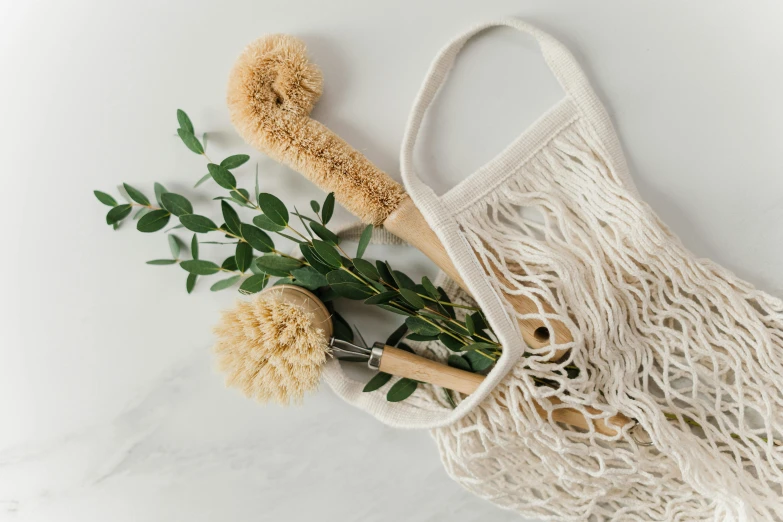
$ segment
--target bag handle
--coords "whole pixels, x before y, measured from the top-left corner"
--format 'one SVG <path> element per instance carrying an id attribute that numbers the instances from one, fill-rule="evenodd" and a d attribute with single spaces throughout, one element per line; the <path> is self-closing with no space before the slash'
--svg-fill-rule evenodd
<path id="1" fill-rule="evenodd" d="M 580 113 L 590 121 L 607 149 L 609 165 L 628 189 L 638 196 L 635 186 L 629 176 L 625 159 L 608 115 L 592 89 L 583 71 L 568 49 L 549 34 L 519 19 L 505 18 L 500 20 L 475 26 L 451 41 L 440 51 L 432 63 L 410 113 L 401 148 L 401 174 L 407 190 L 419 207 L 429 207 L 438 196 L 416 173 L 413 164 L 413 151 L 425 114 L 447 77 L 460 51 L 471 38 L 490 28 L 504 26 L 514 28 L 535 38 L 547 64 L 569 99 L 573 101 Z"/>

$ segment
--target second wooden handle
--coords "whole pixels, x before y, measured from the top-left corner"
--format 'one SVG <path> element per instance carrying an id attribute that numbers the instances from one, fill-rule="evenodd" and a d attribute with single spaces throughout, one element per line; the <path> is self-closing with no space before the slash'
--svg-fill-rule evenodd
<path id="1" fill-rule="evenodd" d="M 484 376 L 451 367 L 394 347 L 385 346 L 383 352 L 380 363 L 380 370 L 390 374 L 436 385 L 468 395 L 474 392 L 484 380 Z M 608 418 L 598 418 L 588 419 L 579 410 L 572 408 L 556 408 L 551 414 L 554 421 L 559 422 L 585 430 L 589 430 L 591 424 L 598 433 L 610 436 L 616 435 L 619 429 L 634 421 L 621 414 Z M 538 414 L 544 419 L 548 418 L 549 412 L 536 402 L 535 406 Z M 602 411 L 587 406 L 586 410 L 592 415 L 599 415 Z M 555 405 L 563 404 L 559 399 L 553 397 L 548 400 Z"/>

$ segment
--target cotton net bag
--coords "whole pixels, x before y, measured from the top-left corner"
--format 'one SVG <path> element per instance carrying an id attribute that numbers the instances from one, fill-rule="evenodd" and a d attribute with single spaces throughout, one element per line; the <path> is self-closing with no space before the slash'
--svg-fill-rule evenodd
<path id="1" fill-rule="evenodd" d="M 412 198 L 437 234 L 504 347 L 503 356 L 482 385 L 490 388 L 486 397 L 457 420 L 432 430 L 448 474 L 466 489 L 505 508 L 547 520 L 783 520 L 783 362 L 783 302 L 759 290 L 713 262 L 695 257 L 641 199 L 630 177 L 619 143 L 606 113 L 571 54 L 551 36 L 519 20 L 509 19 L 476 27 L 452 41 L 436 57 L 412 110 L 401 153 L 402 178 Z M 534 37 L 566 96 L 493 160 L 440 197 L 425 184 L 426 174 L 415 169 L 411 154 L 425 113 L 466 40 L 497 24 L 513 27 Z M 608 417 L 621 412 L 639 425 L 612 436 L 571 428 L 536 414 L 535 402 L 548 411 L 568 405 L 595 419 L 588 407 L 597 407 Z M 537 352 L 523 345 L 517 321 L 532 318 L 564 321 L 574 339 Z M 555 312 L 519 315 L 502 296 L 516 293 L 551 305 Z M 424 386 L 416 395 L 420 408 L 444 407 L 440 390 Z M 551 362 L 552 350 L 569 350 L 566 360 Z M 579 367 L 579 376 L 567 375 L 566 364 Z M 537 386 L 544 379 L 551 386 Z"/>

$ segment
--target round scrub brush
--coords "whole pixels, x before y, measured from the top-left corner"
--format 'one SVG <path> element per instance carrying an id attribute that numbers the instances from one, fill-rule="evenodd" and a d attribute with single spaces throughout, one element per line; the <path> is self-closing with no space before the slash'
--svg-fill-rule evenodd
<path id="1" fill-rule="evenodd" d="M 225 311 L 214 331 L 218 339 L 214 349 L 218 359 L 220 369 L 225 373 L 227 385 L 241 390 L 245 395 L 261 402 L 300 403 L 306 393 L 317 388 L 325 362 L 330 352 L 332 325 L 330 315 L 326 308 L 313 294 L 299 287 L 282 285 L 268 289 L 252 301 L 241 301 L 232 309 Z"/>
<path id="2" fill-rule="evenodd" d="M 357 362 L 366 362 L 369 368 L 390 374 L 432 384 L 467 394 L 473 393 L 483 381 L 484 376 L 448 366 L 382 343 L 375 343 L 371 348 L 361 347 L 332 337 L 331 315 L 321 301 L 310 292 L 300 287 L 289 285 L 279 285 L 261 292 L 253 301 L 240 301 L 234 309 L 224 312 L 215 332 L 218 338 L 215 348 L 221 370 L 226 374 L 227 385 L 240 389 L 247 396 L 263 402 L 300 403 L 306 393 L 317 388 L 324 365 L 329 356 Z M 619 414 L 609 418 L 595 418 L 589 421 L 580 411 L 567 407 L 561 407 L 550 412 L 554 421 L 585 429 L 592 424 L 595 430 L 606 435 L 615 436 L 618 430 L 633 421 Z M 547 418 L 549 414 L 542 406 L 535 405 L 541 417 Z M 599 410 L 587 408 L 592 415 L 601 415 Z M 549 401 L 556 405 L 563 404 L 556 397 Z"/>

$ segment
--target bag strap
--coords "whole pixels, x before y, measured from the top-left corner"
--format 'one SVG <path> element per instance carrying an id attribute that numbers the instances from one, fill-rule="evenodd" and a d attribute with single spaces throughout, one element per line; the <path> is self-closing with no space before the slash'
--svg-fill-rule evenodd
<path id="1" fill-rule="evenodd" d="M 476 26 L 454 39 L 441 50 L 432 63 L 410 113 L 401 151 L 401 173 L 406 188 L 418 206 L 429 207 L 438 196 L 416 173 L 413 164 L 413 151 L 425 114 L 447 77 L 459 53 L 468 40 L 490 28 L 504 26 L 510 27 L 533 36 L 539 45 L 546 63 L 565 92 L 567 98 L 573 101 L 582 116 L 590 121 L 607 150 L 609 165 L 626 187 L 638 196 L 635 186 L 629 176 L 625 159 L 617 137 L 607 113 L 592 89 L 584 73 L 567 48 L 547 33 L 521 20 L 514 18 L 506 18 Z"/>

